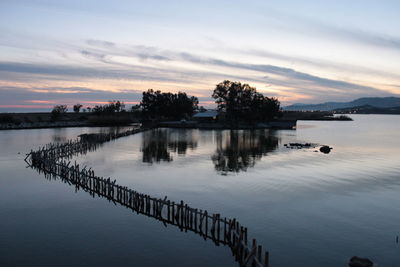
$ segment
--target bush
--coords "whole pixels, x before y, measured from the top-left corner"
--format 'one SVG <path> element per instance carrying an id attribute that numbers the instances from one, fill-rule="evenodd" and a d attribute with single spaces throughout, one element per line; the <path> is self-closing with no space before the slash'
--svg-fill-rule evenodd
<path id="1" fill-rule="evenodd" d="M 78 103 L 79 104 L 75 104 L 73 107 L 73 109 L 75 113 L 79 113 L 81 108 L 82 108 L 82 105 Z"/>
<path id="2" fill-rule="evenodd" d="M 98 115 L 107 115 L 115 113 L 124 112 L 125 110 L 125 106 L 124 102 L 113 100 L 108 102 L 110 103 L 109 104 L 103 105 L 97 105 L 94 107 L 93 107 L 91 111 L 95 114 Z"/>
<path id="3" fill-rule="evenodd" d="M 32 123 L 32 121 L 29 117 L 25 116 L 24 117 L 24 122 L 31 123 Z"/>
<path id="4" fill-rule="evenodd" d="M 354 120 L 353 119 L 346 115 L 341 115 L 337 117 L 339 120 L 350 121 Z"/>
<path id="5" fill-rule="evenodd" d="M 8 114 L 3 114 L 5 115 L 0 115 L 0 123 L 13 123 L 15 122 L 13 117 L 12 116 Z"/>
<path id="6" fill-rule="evenodd" d="M 51 120 L 54 121 L 60 118 L 61 114 L 63 114 L 67 112 L 68 111 L 67 106 L 68 105 L 55 105 L 51 113 Z"/>

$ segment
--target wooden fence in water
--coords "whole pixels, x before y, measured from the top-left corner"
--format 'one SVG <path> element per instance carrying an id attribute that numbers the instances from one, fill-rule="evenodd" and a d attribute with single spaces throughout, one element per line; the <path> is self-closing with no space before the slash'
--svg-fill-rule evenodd
<path id="1" fill-rule="evenodd" d="M 248 240 L 247 228 L 242 226 L 237 220 L 224 218 L 217 214 L 210 213 L 206 210 L 194 209 L 182 201 L 177 203 L 166 198 L 156 198 L 116 184 L 116 180 L 97 176 L 91 168 L 83 167 L 68 160 L 74 155 L 85 153 L 95 150 L 101 144 L 121 137 L 130 135 L 145 130 L 143 129 L 134 129 L 122 133 L 82 135 L 79 139 L 62 144 L 49 144 L 36 151 L 31 151 L 25 159 L 29 166 L 45 174 L 46 177 L 59 177 L 62 181 L 75 186 L 77 190 L 82 189 L 92 195 L 107 198 L 108 200 L 126 207 L 138 213 L 157 219 L 163 223 L 179 227 L 183 231 L 191 231 L 201 236 L 205 239 L 210 239 L 217 245 L 224 245 L 229 246 L 236 261 L 242 266 L 262 267 L 269 266 L 269 253 L 263 250 L 261 245 L 258 245 L 256 239 Z"/>

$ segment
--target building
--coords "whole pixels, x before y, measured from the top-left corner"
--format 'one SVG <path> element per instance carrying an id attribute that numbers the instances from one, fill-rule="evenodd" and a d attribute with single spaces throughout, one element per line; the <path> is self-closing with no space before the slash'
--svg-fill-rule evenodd
<path id="1" fill-rule="evenodd" d="M 217 121 L 219 114 L 217 110 L 207 110 L 207 111 L 196 113 L 197 114 L 193 115 L 192 120 L 200 122 L 213 122 Z"/>

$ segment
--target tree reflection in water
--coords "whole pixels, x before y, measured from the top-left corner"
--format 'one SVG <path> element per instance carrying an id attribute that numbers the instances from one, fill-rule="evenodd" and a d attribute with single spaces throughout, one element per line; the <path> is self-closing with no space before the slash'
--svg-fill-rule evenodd
<path id="1" fill-rule="evenodd" d="M 279 140 L 277 136 L 273 135 L 273 132 L 266 130 L 231 130 L 229 131 L 217 132 L 216 137 L 217 145 L 217 149 L 212 158 L 216 170 L 222 175 L 226 175 L 230 172 L 236 172 L 245 171 L 250 167 L 254 167 L 256 161 L 259 160 L 269 152 L 271 152 L 277 148 L 279 144 Z"/>
<path id="2" fill-rule="evenodd" d="M 143 156 L 142 161 L 147 163 L 151 163 L 165 161 L 169 162 L 173 160 L 171 153 L 176 153 L 179 155 L 184 155 L 188 149 L 194 150 L 197 146 L 197 137 L 192 130 L 180 129 L 154 129 L 149 131 L 143 132 L 142 143 L 142 152 Z"/>

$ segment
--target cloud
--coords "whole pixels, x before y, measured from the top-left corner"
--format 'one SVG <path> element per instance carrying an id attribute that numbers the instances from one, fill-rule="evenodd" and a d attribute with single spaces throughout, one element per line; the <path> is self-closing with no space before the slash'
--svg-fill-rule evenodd
<path id="1" fill-rule="evenodd" d="M 396 50 L 400 50 L 400 37 L 378 32 L 373 32 L 366 30 L 357 28 L 353 28 L 347 24 L 345 27 L 335 25 L 324 22 L 326 21 L 312 19 L 308 17 L 302 16 L 295 13 L 287 13 L 275 11 L 275 12 L 268 15 L 273 17 L 278 21 L 283 23 L 274 25 L 282 31 L 290 31 L 296 34 L 297 33 L 311 35 L 315 35 L 319 40 L 323 37 L 333 39 L 345 41 L 351 41 L 359 43 L 359 44 L 375 46 L 379 48 L 387 48 Z"/>
<path id="2" fill-rule="evenodd" d="M 363 90 L 366 92 L 370 92 L 381 93 L 382 91 L 373 87 L 361 85 L 355 83 L 344 81 L 320 77 L 315 75 L 297 71 L 293 69 L 277 66 L 265 64 L 249 64 L 234 62 L 230 62 L 213 58 L 207 58 L 196 56 L 196 55 L 184 52 L 178 53 L 180 52 L 164 51 L 168 54 L 168 58 L 172 60 L 180 60 L 193 63 L 211 65 L 233 68 L 250 70 L 277 75 L 287 78 L 293 79 L 296 81 L 308 82 L 312 85 L 327 87 L 332 89 L 359 90 Z M 151 58 L 153 55 L 154 51 L 159 51 L 155 48 L 151 47 L 137 46 L 142 50 L 141 54 Z M 279 55 L 274 55 L 283 59 L 291 59 L 290 57 Z M 278 80 L 274 80 L 274 84 L 279 84 Z M 149 54 L 145 54 L 145 51 L 149 51 Z"/>
<path id="3" fill-rule="evenodd" d="M 385 71 L 382 69 L 373 69 L 369 67 L 356 65 L 346 64 L 331 61 L 324 59 L 316 59 L 304 57 L 293 56 L 283 55 L 278 53 L 267 51 L 257 50 L 237 50 L 234 52 L 244 54 L 251 55 L 268 59 L 276 59 L 285 62 L 290 65 L 306 65 L 321 68 L 328 70 L 339 71 L 345 71 L 353 73 L 363 74 L 368 75 L 376 75 L 381 76 L 387 78 L 396 79 L 400 79 L 400 74 L 396 74 Z"/>
<path id="4" fill-rule="evenodd" d="M 202 59 L 189 54 L 180 54 L 186 60 L 197 63 L 214 65 L 219 66 L 241 69 L 252 70 L 264 73 L 278 75 L 287 79 L 291 79 L 290 86 L 297 86 L 299 81 L 303 82 L 307 82 L 309 86 L 313 86 L 325 87 L 335 89 L 354 90 L 358 90 L 370 92 L 372 91 L 376 93 L 383 92 L 376 88 L 368 86 L 360 85 L 355 83 L 332 79 L 325 78 L 310 74 L 302 72 L 297 71 L 293 69 L 271 65 L 255 64 L 249 64 L 234 62 L 230 62 L 222 60 L 216 59 Z M 274 84 L 282 84 L 281 80 L 275 79 L 267 79 Z M 287 82 L 285 85 L 289 85 Z"/>
<path id="5" fill-rule="evenodd" d="M 101 53 L 105 53 L 115 55 L 125 56 L 132 57 L 136 57 L 142 60 L 146 60 L 151 59 L 149 60 L 167 61 L 171 59 L 166 55 L 168 52 L 155 47 L 150 46 L 138 45 L 133 45 L 125 46 L 116 44 L 111 42 L 100 40 L 86 40 L 86 43 L 92 44 L 91 51 L 102 51 L 100 53 L 92 52 L 85 50 L 81 50 L 81 54 L 83 51 L 84 55 L 94 56 L 100 59 L 104 59 L 105 55 Z"/>
<path id="6" fill-rule="evenodd" d="M 202 81 L 205 79 L 211 79 L 217 82 L 222 79 L 247 80 L 249 79 L 243 75 L 233 74 L 228 73 L 224 74 L 216 73 L 212 70 L 207 71 L 185 70 L 178 68 L 168 67 L 149 67 L 138 65 L 128 64 L 110 61 L 107 61 L 108 67 L 95 65 L 91 67 L 75 66 L 71 66 L 41 63 L 41 64 L 6 62 L 0 62 L 0 72 L 3 72 L 0 80 L 17 79 L 15 73 L 35 74 L 40 75 L 39 81 L 43 79 L 43 75 L 48 79 L 61 79 L 70 80 L 71 78 L 78 79 L 90 78 L 101 79 L 117 79 L 126 80 L 168 82 L 184 84 L 191 84 L 197 81 Z M 253 79 L 251 80 L 260 82 L 264 79 Z M 28 77 L 29 81 L 34 81 L 33 77 Z M 21 81 L 25 79 L 22 77 Z"/>
<path id="7" fill-rule="evenodd" d="M 346 29 L 325 24 L 320 23 L 318 24 L 312 24 L 317 28 L 319 32 L 325 32 L 334 36 L 339 37 L 344 39 L 353 40 L 358 42 L 362 44 L 367 44 L 383 48 L 383 47 L 392 49 L 396 50 L 400 50 L 400 38 L 392 36 L 374 33 L 358 29 Z"/>
<path id="8" fill-rule="evenodd" d="M 136 55 L 141 59 L 143 60 L 150 59 L 163 61 L 167 61 L 171 59 L 169 58 L 164 56 L 158 55 L 149 54 L 143 53 L 137 53 Z"/>
<path id="9" fill-rule="evenodd" d="M 108 41 L 92 39 L 88 39 L 87 41 L 86 39 L 86 43 L 93 46 L 108 47 L 106 48 L 114 47 L 115 45 L 115 43 Z"/>
<path id="10" fill-rule="evenodd" d="M 266 88 L 257 88 L 278 96 L 282 95 L 288 98 L 292 94 L 303 98 L 307 97 L 321 100 L 329 96 L 335 99 L 351 98 L 369 95 L 387 94 L 379 88 L 360 84 L 354 82 L 322 77 L 291 68 L 268 64 L 254 64 L 223 60 L 218 58 L 205 57 L 190 53 L 177 51 L 163 50 L 156 47 L 136 45 L 132 46 L 125 46 L 113 43 L 108 45 L 107 41 L 96 40 L 96 42 L 91 41 L 93 48 L 86 47 L 79 50 L 79 53 L 92 61 L 84 66 L 76 65 L 62 65 L 43 63 L 30 63 L 0 62 L 1 81 L 18 79 L 18 74 L 26 74 L 28 79 L 32 79 L 32 74 L 38 76 L 38 81 L 57 79 L 71 80 L 100 79 L 123 80 L 153 82 L 178 84 L 182 87 L 186 85 L 200 84 L 205 85 L 197 91 L 207 89 L 211 91 L 216 83 L 224 79 L 239 80 L 250 83 L 265 84 Z M 77 93 L 81 94 L 90 93 L 92 98 L 94 91 L 87 92 L 75 87 L 75 88 L 60 89 L 52 88 L 52 93 L 57 93 L 58 98 L 62 94 L 70 94 Z M 134 60 L 128 60 L 127 63 L 115 60 L 115 55 L 133 59 L 163 61 L 163 64 L 153 64 L 153 62 L 140 62 L 136 64 Z M 36 88 L 36 93 L 45 92 L 46 88 Z M 208 94 L 201 93 L 202 97 Z M 184 63 L 185 68 L 180 67 Z M 291 89 L 285 92 L 285 88 Z"/>
<path id="11" fill-rule="evenodd" d="M 83 55 L 83 56 L 91 58 L 102 61 L 103 62 L 107 63 L 105 59 L 107 55 L 98 53 L 87 51 L 89 50 L 83 50 L 79 52 Z"/>
<path id="12" fill-rule="evenodd" d="M 44 100 L 27 100 L 24 102 L 29 103 L 44 104 L 50 104 L 51 102 L 52 101 Z"/>
<path id="13" fill-rule="evenodd" d="M 85 77 L 103 79 L 127 79 L 151 81 L 175 82 L 177 81 L 189 83 L 191 81 L 181 76 L 170 76 L 171 72 L 167 71 L 164 72 L 160 69 L 152 67 L 138 66 L 111 63 L 109 64 L 125 67 L 117 69 L 110 66 L 109 68 L 98 66 L 89 67 L 60 65 L 55 64 L 37 63 L 0 62 L 0 72 L 17 73 L 25 73 L 42 75 L 61 76 L 65 76 L 77 78 L 83 78 Z M 8 73 L 2 73 L 2 80 L 7 79 Z M 93 57 L 98 59 L 100 57 Z"/>
<path id="14" fill-rule="evenodd" d="M 88 102 L 96 100 L 98 102 L 106 102 L 109 100 L 116 99 L 130 102 L 141 100 L 142 92 L 137 90 L 124 90 L 117 92 L 112 92 L 88 88 L 76 87 L 68 87 L 64 88 L 60 87 L 33 88 L 23 87 L 18 87 L 2 86 L 0 89 L 0 104 L 5 105 L 11 102 L 14 104 L 39 103 L 45 103 L 52 104 L 61 103 L 64 101 L 76 103 L 79 102 Z"/>
<path id="15" fill-rule="evenodd" d="M 13 110 L 13 111 L 22 110 L 32 110 L 39 109 L 45 111 L 51 109 L 54 105 L 65 104 L 70 107 L 76 103 L 80 103 L 84 105 L 84 107 L 90 106 L 107 104 L 109 100 L 119 100 L 124 102 L 127 106 L 132 105 L 139 104 L 142 98 L 142 91 L 128 89 L 117 92 L 111 92 L 89 88 L 75 87 L 58 87 L 36 88 L 22 87 L 0 86 L 0 109 Z M 200 105 L 210 105 L 212 100 L 211 97 L 199 97 Z"/>

